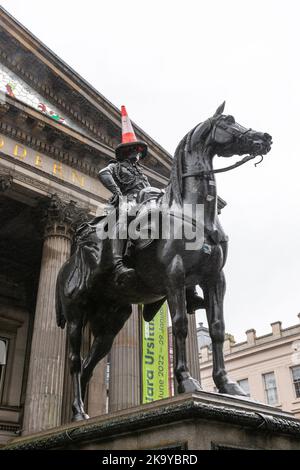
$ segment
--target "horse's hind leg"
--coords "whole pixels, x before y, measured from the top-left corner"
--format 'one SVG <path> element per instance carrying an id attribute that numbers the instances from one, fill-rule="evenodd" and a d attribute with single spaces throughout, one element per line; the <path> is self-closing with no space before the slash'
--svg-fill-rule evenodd
<path id="1" fill-rule="evenodd" d="M 184 282 L 184 270 L 182 260 L 180 256 L 176 255 L 170 264 L 167 269 L 167 298 L 172 321 L 173 332 L 175 339 L 176 346 L 175 349 L 175 373 L 178 384 L 178 391 L 179 393 L 200 391 L 201 389 L 199 382 L 191 377 L 187 366 L 186 347 L 186 340 L 188 328 L 188 321 L 186 311 L 186 306 Z"/>
<path id="2" fill-rule="evenodd" d="M 225 337 L 225 327 L 223 313 L 223 303 L 226 286 L 224 272 L 221 270 L 215 282 L 204 287 L 203 288 L 210 335 L 212 341 L 213 369 L 213 379 L 220 393 L 224 393 L 234 395 L 239 395 L 246 396 L 246 394 L 236 382 L 230 380 L 225 369 L 223 350 L 223 345 Z"/>
<path id="3" fill-rule="evenodd" d="M 86 359 L 84 360 L 83 365 L 81 379 L 81 384 L 82 400 L 84 400 L 86 391 L 87 385 L 92 376 L 94 369 L 100 360 L 104 358 L 109 352 L 113 343 L 115 336 L 111 334 L 102 335 L 98 334 L 98 336 L 94 337 L 93 343 L 89 353 Z"/>
<path id="4" fill-rule="evenodd" d="M 94 339 L 93 343 L 88 355 L 84 360 L 81 377 L 81 383 L 82 399 L 84 399 L 87 385 L 92 376 L 94 369 L 100 360 L 104 358 L 109 352 L 116 336 L 123 326 L 126 321 L 129 317 L 132 311 L 131 305 L 125 305 L 110 311 L 109 310 L 109 306 L 103 310 L 109 313 L 108 317 L 105 322 L 103 318 L 103 312 L 99 311 L 97 315 L 91 316 L 90 320 L 90 324 Z"/>
<path id="5" fill-rule="evenodd" d="M 74 391 L 74 400 L 72 406 L 73 416 L 72 420 L 77 421 L 81 420 L 88 419 L 88 415 L 84 411 L 84 410 L 81 392 L 80 378 L 81 374 L 81 368 L 82 364 L 80 352 L 81 346 L 83 325 L 82 316 L 78 314 L 68 321 L 68 332 L 70 348 L 69 358 L 70 366 L 70 370 L 72 378 Z"/>

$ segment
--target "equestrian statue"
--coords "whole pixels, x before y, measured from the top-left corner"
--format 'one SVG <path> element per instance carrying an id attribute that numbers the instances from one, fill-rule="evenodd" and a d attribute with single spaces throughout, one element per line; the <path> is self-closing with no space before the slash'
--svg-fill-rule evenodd
<path id="1" fill-rule="evenodd" d="M 57 325 L 64 329 L 66 323 L 70 349 L 69 360 L 74 392 L 74 399 L 72 407 L 74 421 L 88 419 L 83 403 L 88 383 L 98 362 L 108 354 L 116 336 L 132 313 L 132 304 L 143 304 L 143 316 L 146 321 L 151 321 L 166 300 L 168 303 L 175 342 L 174 370 L 180 393 L 201 391 L 200 383 L 189 374 L 186 354 L 187 314 L 199 308 L 205 308 L 212 342 L 213 366 L 213 379 L 219 392 L 232 395 L 247 396 L 241 387 L 227 375 L 224 364 L 223 347 L 225 332 L 223 313 L 223 302 L 225 291 L 225 279 L 223 269 L 226 262 L 228 239 L 219 221 L 217 206 L 218 200 L 215 173 L 232 169 L 259 155 L 263 156 L 271 150 L 272 139 L 269 134 L 247 129 L 236 122 L 233 116 L 224 114 L 225 101 L 212 117 L 195 126 L 180 142 L 175 152 L 169 183 L 164 191 L 150 186 L 139 162 L 147 156 L 147 144 L 136 138 L 125 108 L 122 106 L 122 142 L 115 150 L 116 158 L 99 172 L 100 182 L 113 193 L 105 215 L 84 223 L 77 228 L 75 249 L 58 274 L 56 289 L 56 305 Z M 174 230 L 169 231 L 167 236 L 160 231 L 158 236 L 146 239 L 131 236 L 128 231 L 129 223 L 144 224 L 151 210 L 160 214 L 158 220 L 168 217 L 171 227 L 188 224 L 196 230 L 198 221 L 191 216 L 187 219 L 178 217 L 182 208 L 187 206 L 192 208 L 191 214 L 195 214 L 198 207 L 202 207 L 202 234 L 201 243 L 196 243 L 192 248 L 185 236 L 177 237 Z M 213 169 L 213 159 L 216 155 L 220 157 L 231 157 L 235 155 L 246 155 L 241 161 L 222 169 Z M 81 347 L 83 330 L 88 322 L 94 339 L 86 358 L 81 359 Z M 112 231 L 107 230 L 112 213 L 117 216 Z M 197 284 L 202 288 L 203 298 L 196 293 Z"/>

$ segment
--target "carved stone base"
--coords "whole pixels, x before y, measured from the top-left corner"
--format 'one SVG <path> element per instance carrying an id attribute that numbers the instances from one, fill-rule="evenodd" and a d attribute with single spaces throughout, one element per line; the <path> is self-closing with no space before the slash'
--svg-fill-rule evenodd
<path id="1" fill-rule="evenodd" d="M 6 447 L 12 449 L 87 449 L 112 450 L 186 449 L 190 450 L 233 449 L 295 449 L 300 450 L 300 420 L 293 418 L 291 414 L 283 412 L 273 407 L 253 402 L 246 399 L 239 399 L 227 396 L 204 392 L 199 392 L 195 394 L 187 394 L 98 417 L 93 418 L 83 424 L 79 423 L 63 426 L 21 438 L 15 439 Z"/>

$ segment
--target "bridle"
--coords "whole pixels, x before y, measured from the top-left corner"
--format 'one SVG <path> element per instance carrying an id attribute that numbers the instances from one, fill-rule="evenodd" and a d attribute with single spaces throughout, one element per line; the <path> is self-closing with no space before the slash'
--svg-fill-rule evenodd
<path id="1" fill-rule="evenodd" d="M 182 178 L 190 177 L 195 176 L 199 176 L 204 179 L 209 179 L 211 174 L 214 174 L 229 171 L 238 167 L 255 158 L 258 155 L 248 155 L 244 157 L 244 158 L 232 165 L 218 169 L 206 170 L 197 170 L 185 173 L 182 174 Z M 244 139 L 246 134 L 252 130 L 251 128 L 246 129 L 244 132 L 240 132 L 239 131 L 237 135 L 237 130 L 232 128 L 232 127 L 220 125 L 219 121 L 221 120 L 221 115 L 218 119 L 213 122 L 212 123 L 212 119 L 209 119 L 212 129 L 210 133 L 210 140 L 215 140 L 215 136 L 217 127 L 221 127 L 224 131 L 231 135 L 237 136 L 237 142 L 239 146 Z M 263 161 L 263 156 L 261 155 L 261 160 L 254 165 L 256 166 Z"/>

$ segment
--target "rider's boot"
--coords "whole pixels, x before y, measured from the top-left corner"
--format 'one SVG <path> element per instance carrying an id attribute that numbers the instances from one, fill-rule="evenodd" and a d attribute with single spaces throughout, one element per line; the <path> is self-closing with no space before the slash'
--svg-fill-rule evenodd
<path id="1" fill-rule="evenodd" d="M 190 314 L 199 309 L 205 309 L 205 306 L 204 299 L 200 296 L 198 294 L 195 286 L 187 288 L 186 289 L 186 303 L 187 313 Z"/>
<path id="2" fill-rule="evenodd" d="M 118 285 L 127 286 L 135 280 L 135 270 L 131 268 L 126 267 L 123 262 L 123 253 L 126 243 L 126 239 L 115 238 L 112 242 L 113 254 L 113 261 L 115 272 L 115 281 Z"/>

